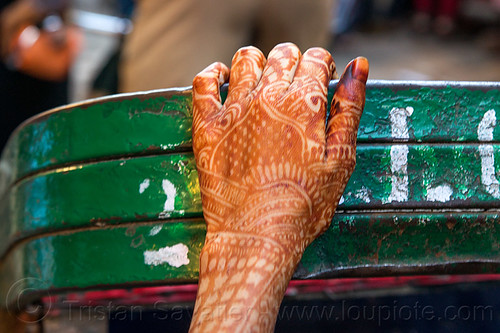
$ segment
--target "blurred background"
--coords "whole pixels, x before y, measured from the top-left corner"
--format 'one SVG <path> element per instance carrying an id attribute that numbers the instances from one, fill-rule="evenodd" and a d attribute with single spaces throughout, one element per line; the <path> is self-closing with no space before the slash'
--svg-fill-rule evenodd
<path id="1" fill-rule="evenodd" d="M 196 0 L 174 1 L 94 0 L 1 0 L 0 5 L 0 51 L 3 59 L 0 70 L 1 147 L 5 144 L 8 136 L 19 123 L 37 113 L 64 104 L 104 95 L 190 85 L 195 74 L 214 61 L 222 61 L 229 65 L 231 57 L 238 48 L 245 45 L 255 45 L 267 53 L 277 42 L 292 41 L 304 51 L 311 46 L 321 46 L 331 50 L 340 73 L 352 58 L 362 54 L 370 60 L 370 79 L 500 81 L 500 0 L 298 0 L 238 1 L 216 0 L 205 2 Z M 30 99 L 23 98 L 30 90 Z"/>
<path id="2" fill-rule="evenodd" d="M 370 79 L 409 80 L 449 80 L 494 81 L 500 80 L 500 1 L 478 0 L 451 1 L 450 9 L 445 10 L 437 8 L 439 1 L 429 1 L 431 9 L 426 11 L 426 5 L 416 5 L 422 1 L 402 0 L 332 0 L 329 30 L 329 38 L 323 46 L 328 48 L 334 56 L 339 73 L 353 57 L 360 55 L 367 57 L 370 62 Z M 93 87 L 94 81 L 121 45 L 122 35 L 107 33 L 116 22 L 110 17 L 126 17 L 132 13 L 133 3 L 128 4 L 124 1 L 114 0 L 99 1 L 95 0 L 76 0 L 73 5 L 77 17 L 89 19 L 89 24 L 97 29 L 84 29 L 85 37 L 85 44 L 71 72 L 71 100 L 75 101 L 108 92 L 102 87 Z M 90 17 L 86 17 L 87 12 L 99 13 L 109 15 L 108 20 L 104 20 L 90 24 Z M 219 47 L 220 41 L 213 40 L 213 48 Z M 186 75 L 187 85 L 193 75 Z M 210 61 L 222 60 L 228 62 L 227 55 L 224 60 L 215 58 Z M 236 49 L 227 51 L 233 54 Z"/>

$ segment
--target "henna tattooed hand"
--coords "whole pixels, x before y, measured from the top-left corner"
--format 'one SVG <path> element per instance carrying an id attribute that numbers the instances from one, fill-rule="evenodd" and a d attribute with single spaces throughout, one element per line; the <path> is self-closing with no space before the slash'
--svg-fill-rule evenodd
<path id="1" fill-rule="evenodd" d="M 340 80 L 333 99 L 330 116 L 326 120 L 326 110 L 328 83 L 335 74 L 335 64 L 330 54 L 322 48 L 309 49 L 302 55 L 295 45 L 288 43 L 276 46 L 270 53 L 267 60 L 257 48 L 249 47 L 240 49 L 233 58 L 231 71 L 222 63 L 215 63 L 196 76 L 193 82 L 193 147 L 198 169 L 204 216 L 207 224 L 207 236 L 200 260 L 200 277 L 199 288 L 191 331 L 204 331 L 269 332 L 274 328 L 275 320 L 285 289 L 306 247 L 329 226 L 341 195 L 355 166 L 355 147 L 359 120 L 364 106 L 368 64 L 365 58 L 357 58 L 349 64 Z M 219 94 L 219 86 L 229 79 L 228 99 L 222 106 Z"/>

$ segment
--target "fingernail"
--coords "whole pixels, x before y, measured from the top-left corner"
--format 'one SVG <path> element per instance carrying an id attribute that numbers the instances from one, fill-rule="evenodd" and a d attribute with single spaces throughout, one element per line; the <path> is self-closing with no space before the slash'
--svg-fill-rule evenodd
<path id="1" fill-rule="evenodd" d="M 349 66 L 351 77 L 352 77 L 364 83 L 366 83 L 368 76 L 369 68 L 369 64 L 367 59 L 363 57 L 358 57 L 350 62 L 348 66 Z"/>

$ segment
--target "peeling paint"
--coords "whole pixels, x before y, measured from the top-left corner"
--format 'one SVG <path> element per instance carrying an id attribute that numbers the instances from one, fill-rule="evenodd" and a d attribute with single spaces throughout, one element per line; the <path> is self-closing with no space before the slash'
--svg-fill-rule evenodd
<path id="1" fill-rule="evenodd" d="M 357 190 L 354 196 L 358 199 L 362 200 L 367 203 L 369 203 L 371 202 L 370 195 L 370 191 L 364 186 L 360 188 L 362 189 Z"/>
<path id="2" fill-rule="evenodd" d="M 445 202 L 449 201 L 453 192 L 452 188 L 447 184 L 443 184 L 445 185 L 440 185 L 434 188 L 429 187 L 427 190 L 427 195 L 426 197 L 427 201 L 434 201 Z"/>
<path id="3" fill-rule="evenodd" d="M 146 265 L 151 265 L 156 266 L 167 263 L 169 265 L 177 268 L 190 263 L 190 261 L 187 255 L 190 249 L 183 243 L 179 243 L 171 247 L 167 246 L 157 250 L 149 251 L 144 251 L 144 261 Z"/>
<path id="4" fill-rule="evenodd" d="M 167 197 L 167 198 L 164 204 L 163 211 L 159 215 L 160 218 L 167 218 L 171 215 L 168 213 L 174 211 L 175 207 L 176 188 L 175 187 L 169 180 L 165 179 L 162 182 L 162 187 L 164 192 Z"/>
<path id="5" fill-rule="evenodd" d="M 409 193 L 408 184 L 409 184 L 407 166 L 409 149 L 407 145 L 393 145 L 390 152 L 391 158 L 391 192 L 387 200 L 388 203 L 395 201 L 400 202 L 407 201 Z M 389 112 L 389 116 L 391 123 L 391 132 L 392 138 L 407 141 L 409 138 L 407 119 L 415 110 L 411 107 L 404 108 L 394 108 Z"/>
<path id="6" fill-rule="evenodd" d="M 391 123 L 391 134 L 392 138 L 397 139 L 409 139 L 409 135 L 407 122 L 407 118 L 413 114 L 414 110 L 412 107 L 407 107 L 405 108 L 394 108 L 389 112 L 389 116 Z"/>
<path id="7" fill-rule="evenodd" d="M 146 178 L 139 186 L 139 193 L 142 194 L 150 185 L 150 179 Z"/>
<path id="8" fill-rule="evenodd" d="M 153 236 L 158 234 L 162 229 L 162 225 L 156 225 L 158 226 L 154 226 L 151 230 L 150 229 L 149 236 Z"/>
<path id="9" fill-rule="evenodd" d="M 480 145 L 479 149 L 481 160 L 481 182 L 486 187 L 486 191 L 496 198 L 500 198 L 500 184 L 495 175 L 494 160 L 494 150 L 492 145 Z M 491 109 L 484 114 L 483 118 L 478 126 L 477 132 L 479 141 L 487 142 L 493 140 L 493 131 L 496 124 L 496 115 L 495 110 Z"/>
<path id="10" fill-rule="evenodd" d="M 395 145 L 391 147 L 390 156 L 391 154 L 391 182 L 392 186 L 391 188 L 391 192 L 387 200 L 389 203 L 394 201 L 401 202 L 408 200 L 409 190 L 409 184 L 408 173 L 407 169 L 409 148 L 405 145 Z"/>
<path id="11" fill-rule="evenodd" d="M 492 141 L 493 139 L 493 131 L 496 125 L 496 115 L 495 110 L 491 109 L 492 110 L 488 110 L 484 115 L 483 118 L 478 126 L 478 131 L 477 129 L 478 137 L 479 141 Z"/>

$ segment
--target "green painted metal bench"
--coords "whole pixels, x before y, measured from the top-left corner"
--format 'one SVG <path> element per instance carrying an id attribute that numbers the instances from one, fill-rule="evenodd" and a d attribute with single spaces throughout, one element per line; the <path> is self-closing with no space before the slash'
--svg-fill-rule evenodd
<path id="1" fill-rule="evenodd" d="M 204 241 L 205 232 L 195 164 L 191 149 L 191 91 L 186 90 L 164 90 L 115 96 L 78 103 L 47 112 L 26 122 L 16 130 L 3 152 L 0 167 L 0 306 L 5 307 L 14 302 L 28 303 L 47 293 L 54 294 L 80 290 L 196 282 L 198 272 L 198 256 Z M 496 127 L 496 112 L 500 112 L 500 83 L 368 81 L 366 105 L 358 136 L 357 165 L 329 230 L 308 248 L 295 274 L 294 279 L 428 274 L 500 273 L 500 126 Z M 22 299 L 13 290 L 23 290 Z M 330 98 L 335 85 L 333 81 L 330 87 Z"/>

